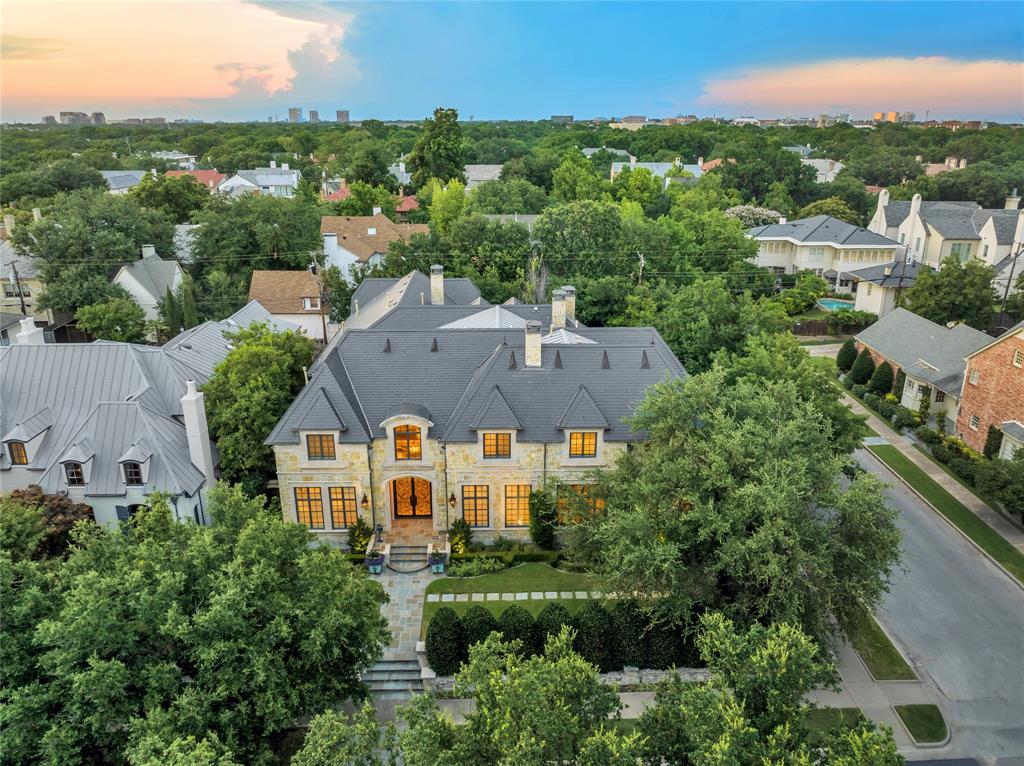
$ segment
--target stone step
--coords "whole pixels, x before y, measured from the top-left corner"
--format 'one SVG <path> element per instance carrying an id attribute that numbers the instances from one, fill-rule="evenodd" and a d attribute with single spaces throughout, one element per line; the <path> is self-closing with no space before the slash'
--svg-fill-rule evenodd
<path id="1" fill-rule="evenodd" d="M 399 692 L 418 693 L 423 691 L 423 685 L 421 680 L 417 679 L 416 681 L 408 680 L 392 680 L 368 681 L 367 685 L 372 693 L 385 692 Z"/>
<path id="2" fill-rule="evenodd" d="M 390 556 L 391 559 L 408 559 L 410 558 L 426 560 L 428 557 L 426 551 L 417 551 L 413 550 L 405 551 L 392 549 Z"/>
<path id="3" fill-rule="evenodd" d="M 399 681 L 414 682 L 420 682 L 421 676 L 421 672 L 418 666 L 414 669 L 378 671 L 374 670 L 369 671 L 362 676 L 362 680 L 371 686 L 381 682 Z"/>
<path id="4" fill-rule="evenodd" d="M 409 653 L 398 658 L 394 658 L 385 656 L 371 667 L 369 672 L 380 670 L 398 670 L 410 668 L 419 671 L 419 663 L 417 658 L 413 653 Z"/>
<path id="5" fill-rule="evenodd" d="M 425 561 L 418 564 L 411 562 L 399 562 L 402 566 L 396 566 L 390 563 L 388 565 L 388 569 L 397 573 L 404 574 L 410 574 L 418 572 L 428 568 L 429 564 Z"/>
<path id="6" fill-rule="evenodd" d="M 418 663 L 418 655 L 414 652 L 404 652 L 396 650 L 386 650 L 378 662 L 400 662 L 404 663 L 409 662 L 413 662 Z"/>

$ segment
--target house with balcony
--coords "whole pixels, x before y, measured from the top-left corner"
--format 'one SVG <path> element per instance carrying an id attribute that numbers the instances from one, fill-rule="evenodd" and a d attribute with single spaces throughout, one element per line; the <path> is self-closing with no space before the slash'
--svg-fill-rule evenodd
<path id="1" fill-rule="evenodd" d="M 834 289 L 845 291 L 850 288 L 852 280 L 847 273 L 870 266 L 893 263 L 901 257 L 904 249 L 900 244 L 884 236 L 827 215 L 819 215 L 790 222 L 782 219 L 779 223 L 750 228 L 745 235 L 758 241 L 758 251 L 755 261 L 758 266 L 768 268 L 780 275 L 809 270 L 831 282 Z"/>
<path id="2" fill-rule="evenodd" d="M 902 371 L 906 377 L 900 405 L 918 412 L 924 397 L 929 397 L 929 413 L 951 434 L 958 421 L 968 356 L 992 343 L 992 337 L 965 324 L 944 327 L 902 308 L 896 308 L 855 336 L 858 349 L 868 348 L 876 365 L 887 361 L 896 373 Z"/>
<path id="3" fill-rule="evenodd" d="M 687 373 L 653 328 L 587 328 L 575 318 L 575 290 L 569 285 L 554 292 L 551 304 L 487 304 L 468 280 L 446 280 L 439 265 L 428 276 L 415 271 L 402 278 L 365 280 L 353 297 L 353 314 L 311 368 L 309 381 L 265 442 L 274 449 L 283 518 L 307 526 L 322 538 L 342 543 L 358 517 L 379 531 L 385 543 L 430 540 L 446 532 L 455 519 L 465 519 L 479 538 L 528 535 L 531 491 L 560 481 L 586 496 L 591 470 L 609 467 L 631 444 L 643 438 L 624 422 L 652 384 Z"/>

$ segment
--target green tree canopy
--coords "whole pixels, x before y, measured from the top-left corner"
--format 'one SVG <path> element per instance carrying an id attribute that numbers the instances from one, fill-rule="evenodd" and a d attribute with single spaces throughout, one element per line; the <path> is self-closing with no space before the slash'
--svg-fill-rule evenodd
<path id="1" fill-rule="evenodd" d="M 936 323 L 962 322 L 980 330 L 989 329 L 994 319 L 997 296 L 993 287 L 994 275 L 992 268 L 974 258 L 961 265 L 954 256 L 944 260 L 939 270 L 921 269 L 913 286 L 905 293 L 904 306 L 909 310 Z"/>
<path id="2" fill-rule="evenodd" d="M 54 196 L 59 193 L 91 188 L 106 190 L 107 186 L 103 176 L 96 170 L 76 160 L 59 160 L 37 169 L 15 172 L 5 172 L 0 179 L 0 201 L 6 204 L 24 199 L 32 200 Z"/>
<path id="3" fill-rule="evenodd" d="M 812 202 L 802 208 L 797 214 L 798 220 L 819 215 L 827 215 L 857 226 L 863 225 L 861 215 L 842 199 L 835 196 L 834 196 Z"/>
<path id="4" fill-rule="evenodd" d="M 97 339 L 134 343 L 144 343 L 146 336 L 146 322 L 143 309 L 130 297 L 118 297 L 104 302 L 81 307 L 75 312 L 75 320 L 79 329 Z"/>
<path id="5" fill-rule="evenodd" d="M 472 190 L 466 205 L 467 212 L 497 214 L 534 214 L 539 213 L 550 204 L 545 190 L 520 177 L 508 180 L 485 181 Z"/>
<path id="6" fill-rule="evenodd" d="M 203 186 L 193 177 L 189 175 L 176 176 L 160 175 L 155 177 L 147 173 L 137 186 L 131 189 L 128 196 L 136 200 L 144 207 L 160 210 L 175 223 L 186 223 L 190 221 L 193 213 L 201 208 L 210 198 L 210 191 Z"/>
<path id="7" fill-rule="evenodd" d="M 434 110 L 433 116 L 424 120 L 422 131 L 409 156 L 407 162 L 410 168 L 412 185 L 416 189 L 423 187 L 432 179 L 440 179 L 444 182 L 455 180 L 465 183 L 462 134 L 458 121 L 458 109 L 440 107 Z"/>

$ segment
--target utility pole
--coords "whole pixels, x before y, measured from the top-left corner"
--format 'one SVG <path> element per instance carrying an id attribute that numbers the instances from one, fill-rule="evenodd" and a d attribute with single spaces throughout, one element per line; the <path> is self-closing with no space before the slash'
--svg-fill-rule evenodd
<path id="1" fill-rule="evenodd" d="M 1024 242 L 1017 245 L 1017 251 L 1014 255 L 1010 266 L 1010 270 L 1001 304 L 999 317 L 1000 327 L 1005 323 L 1005 307 L 1012 282 L 1017 261 L 1024 252 Z"/>
<path id="2" fill-rule="evenodd" d="M 325 310 L 326 292 L 324 286 L 322 275 L 322 270 L 314 260 L 309 267 L 310 273 L 317 279 L 318 285 L 318 303 L 323 335 L 323 341 L 326 346 L 328 341 Z"/>

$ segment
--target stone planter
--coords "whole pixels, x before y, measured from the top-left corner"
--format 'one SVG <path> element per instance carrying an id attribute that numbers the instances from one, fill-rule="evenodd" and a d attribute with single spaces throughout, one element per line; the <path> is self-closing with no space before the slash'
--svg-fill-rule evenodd
<path id="1" fill-rule="evenodd" d="M 374 556 L 367 556 L 365 561 L 369 574 L 381 574 L 384 564 L 385 558 L 381 553 Z"/>

